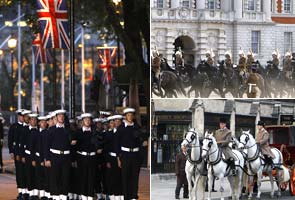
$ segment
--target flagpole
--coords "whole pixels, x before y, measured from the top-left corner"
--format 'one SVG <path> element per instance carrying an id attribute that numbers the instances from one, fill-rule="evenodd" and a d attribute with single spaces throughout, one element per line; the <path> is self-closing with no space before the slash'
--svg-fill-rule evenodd
<path id="1" fill-rule="evenodd" d="M 44 83 L 43 79 L 44 75 L 44 63 L 42 63 L 40 64 L 41 68 L 40 73 L 41 71 L 40 76 L 40 84 L 41 100 L 41 104 L 40 108 L 41 114 L 44 114 Z"/>
<path id="2" fill-rule="evenodd" d="M 70 0 L 70 87 L 70 106 L 70 117 L 73 118 L 75 117 L 75 70 L 74 61 L 75 57 L 74 52 L 74 40 L 75 36 L 74 35 L 74 0 Z"/>
<path id="3" fill-rule="evenodd" d="M 21 3 L 19 0 L 18 5 L 18 109 L 21 109 L 21 29 L 20 25 L 21 13 Z"/>
<path id="4" fill-rule="evenodd" d="M 81 71 L 82 69 L 81 77 L 82 75 L 81 80 L 81 88 L 82 86 L 81 90 L 82 94 L 81 95 L 82 98 L 80 99 L 82 100 L 81 105 L 81 111 L 84 112 L 85 112 L 85 77 L 84 60 L 85 59 L 84 56 L 85 56 L 84 53 L 84 26 L 85 25 L 81 24 L 81 46 L 82 44 L 81 51 Z"/>
<path id="5" fill-rule="evenodd" d="M 31 99 L 32 97 L 31 101 L 32 99 L 31 104 L 31 109 L 32 111 L 36 111 L 35 98 L 35 76 L 36 78 L 35 73 L 35 57 L 33 47 L 32 48 L 32 90 Z"/>
<path id="6" fill-rule="evenodd" d="M 61 58 L 62 68 L 61 72 L 62 70 L 61 76 L 62 74 L 61 81 L 61 103 L 63 109 L 65 105 L 65 81 L 64 83 L 65 77 L 65 72 L 64 57 L 64 49 L 62 49 L 61 52 Z"/>

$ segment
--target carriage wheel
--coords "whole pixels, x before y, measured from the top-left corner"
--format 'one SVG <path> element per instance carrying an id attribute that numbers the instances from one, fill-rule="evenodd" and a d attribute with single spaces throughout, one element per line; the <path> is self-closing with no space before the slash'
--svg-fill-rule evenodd
<path id="1" fill-rule="evenodd" d="M 291 172 L 290 181 L 289 182 L 290 194 L 293 196 L 295 196 L 295 166 L 293 166 Z"/>

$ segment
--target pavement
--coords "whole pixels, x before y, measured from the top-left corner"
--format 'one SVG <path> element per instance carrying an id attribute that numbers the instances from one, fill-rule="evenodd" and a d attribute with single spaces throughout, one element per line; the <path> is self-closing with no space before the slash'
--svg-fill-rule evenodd
<path id="1" fill-rule="evenodd" d="M 171 173 L 166 176 L 162 174 L 152 174 L 151 177 L 151 199 L 162 200 L 171 200 L 175 199 L 175 195 L 176 179 Z M 262 183 L 261 189 L 262 193 L 261 196 L 261 200 L 267 200 L 271 199 L 270 196 L 270 183 L 271 182 L 267 181 Z M 224 193 L 223 198 L 224 196 L 225 200 L 229 199 L 230 193 L 230 188 L 229 183 L 227 179 L 225 179 L 223 187 L 224 187 Z M 286 192 L 282 192 L 282 196 L 279 198 L 275 197 L 274 199 L 287 200 L 294 200 L 295 198 L 294 196 L 290 196 L 289 191 L 284 191 Z M 211 194 L 211 199 L 215 200 L 216 199 L 220 199 L 222 193 L 218 192 L 214 192 L 212 193 Z M 215 184 L 215 190 L 219 191 L 220 185 L 220 181 L 216 179 Z M 180 196 L 181 200 L 185 200 L 181 197 L 183 197 L 183 190 L 181 190 Z M 207 197 L 208 193 L 206 191 L 205 193 L 205 199 L 207 199 Z M 202 192 L 198 190 L 197 195 L 201 195 L 201 193 Z M 248 197 L 244 195 L 242 199 L 248 199 Z M 256 199 L 256 194 L 254 194 L 252 199 Z M 275 191 L 277 189 L 276 185 L 275 187 Z M 200 197 L 197 198 L 201 200 L 201 196 Z M 264 178 L 265 181 L 268 178 Z"/>
<path id="2" fill-rule="evenodd" d="M 0 176 L 0 200 L 14 200 L 17 195 L 16 183 L 15 178 L 15 169 L 14 162 L 10 157 L 9 152 L 7 148 L 3 148 L 2 150 L 3 156 L 3 164 L 4 162 L 3 172 Z M 139 183 L 139 200 L 149 200 L 150 198 L 150 170 L 146 168 L 141 168 L 140 172 Z"/>

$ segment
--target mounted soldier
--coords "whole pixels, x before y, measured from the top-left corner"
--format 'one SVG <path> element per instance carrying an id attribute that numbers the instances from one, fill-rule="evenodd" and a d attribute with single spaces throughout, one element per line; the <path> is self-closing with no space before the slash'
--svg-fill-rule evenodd
<path id="1" fill-rule="evenodd" d="M 238 68 L 240 76 L 245 76 L 247 72 L 247 60 L 244 52 L 241 48 L 239 51 L 239 61 Z"/>
<path id="2" fill-rule="evenodd" d="M 287 52 L 285 55 L 284 61 L 283 64 L 283 73 L 285 78 L 289 79 L 293 78 L 291 77 L 292 75 L 293 68 L 292 63 L 292 56 L 291 52 Z"/>
<path id="3" fill-rule="evenodd" d="M 229 50 L 225 52 L 225 66 L 227 69 L 232 68 L 233 64 L 232 66 L 233 62 L 232 64 L 231 54 L 230 50 Z"/>
<path id="4" fill-rule="evenodd" d="M 273 50 L 272 56 L 273 60 L 272 58 L 272 65 L 274 69 L 279 70 L 279 64 L 280 60 L 279 62 L 280 55 L 278 50 L 277 48 L 274 52 Z"/>
<path id="5" fill-rule="evenodd" d="M 251 49 L 250 48 L 247 54 L 247 61 L 246 64 L 247 70 L 250 74 L 252 71 L 252 66 L 255 61 L 254 59 L 254 55 Z"/>
<path id="6" fill-rule="evenodd" d="M 178 75 L 180 75 L 181 72 L 184 67 L 184 64 L 183 53 L 180 46 L 179 48 L 178 46 L 178 49 L 175 54 L 175 68 Z"/>
<path id="7" fill-rule="evenodd" d="M 213 51 L 212 50 L 212 49 L 208 50 L 207 49 L 205 56 L 206 54 L 206 63 L 210 66 L 212 67 L 214 64 L 214 59 L 215 55 Z"/>

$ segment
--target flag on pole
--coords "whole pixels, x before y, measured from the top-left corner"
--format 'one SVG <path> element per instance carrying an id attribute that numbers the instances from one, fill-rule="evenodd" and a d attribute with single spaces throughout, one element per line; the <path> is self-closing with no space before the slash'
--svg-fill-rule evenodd
<path id="1" fill-rule="evenodd" d="M 110 84 L 112 77 L 112 75 L 111 68 L 116 65 L 116 48 L 101 48 L 103 49 L 98 49 L 98 56 L 99 68 L 103 71 L 101 80 L 104 85 L 106 85 Z"/>
<path id="2" fill-rule="evenodd" d="M 43 44 L 45 48 L 57 48 L 68 49 L 70 45 L 69 30 L 68 18 L 67 7 L 67 0 L 37 0 L 37 9 L 39 25 L 41 29 L 41 37 Z"/>
<path id="3" fill-rule="evenodd" d="M 44 63 L 48 64 L 52 64 L 52 57 L 51 53 L 49 49 L 45 49 L 41 40 L 40 33 L 38 33 L 32 43 L 33 51 L 35 52 L 33 52 L 35 56 L 35 63 L 38 64 Z"/>

